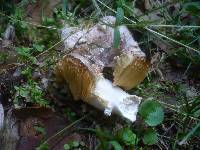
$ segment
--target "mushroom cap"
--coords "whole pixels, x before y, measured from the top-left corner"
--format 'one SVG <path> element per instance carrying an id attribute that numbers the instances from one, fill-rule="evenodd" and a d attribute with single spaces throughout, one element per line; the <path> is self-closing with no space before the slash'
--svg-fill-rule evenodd
<path id="1" fill-rule="evenodd" d="M 64 79 L 68 84 L 73 96 L 75 100 L 81 100 L 79 99 L 86 100 L 90 97 L 91 90 L 93 89 L 93 88 L 96 78 L 99 74 L 99 72 L 98 67 L 92 64 L 84 57 L 78 54 L 72 53 L 71 54 L 65 55 L 58 63 L 56 67 L 56 71 L 55 71 L 57 78 Z"/>
<path id="2" fill-rule="evenodd" d="M 146 76 L 148 72 L 149 64 L 150 64 L 148 60 L 144 57 L 139 56 L 135 55 L 125 54 L 123 54 L 118 57 L 117 58 L 116 63 L 113 74 L 114 78 L 114 80 L 113 84 L 119 86 L 123 87 L 124 89 L 128 90 L 136 86 L 143 81 Z"/>

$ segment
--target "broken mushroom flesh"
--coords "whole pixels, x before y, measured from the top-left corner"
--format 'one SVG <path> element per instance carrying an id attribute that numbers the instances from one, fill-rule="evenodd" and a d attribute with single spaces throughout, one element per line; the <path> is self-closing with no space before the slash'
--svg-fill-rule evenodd
<path id="1" fill-rule="evenodd" d="M 65 49 L 67 54 L 59 61 L 56 67 L 56 72 L 57 78 L 65 81 L 68 84 L 75 101 L 80 99 L 98 108 L 103 110 L 106 115 L 110 116 L 112 112 L 120 115 L 128 119 L 132 122 L 136 120 L 136 116 L 140 102 L 142 98 L 135 95 L 130 95 L 119 87 L 121 87 L 128 90 L 138 85 L 145 77 L 148 71 L 149 63 L 145 55 L 141 50 L 129 31 L 126 26 L 119 26 L 120 36 L 120 45 L 118 49 L 113 48 L 114 29 L 104 24 L 115 24 L 115 17 L 107 16 L 100 20 L 100 22 L 88 29 L 84 28 L 79 29 L 77 28 L 67 26 L 62 29 L 61 37 L 64 41 Z M 114 80 L 113 82 L 105 78 L 102 73 L 105 66 L 114 70 L 113 75 Z"/>

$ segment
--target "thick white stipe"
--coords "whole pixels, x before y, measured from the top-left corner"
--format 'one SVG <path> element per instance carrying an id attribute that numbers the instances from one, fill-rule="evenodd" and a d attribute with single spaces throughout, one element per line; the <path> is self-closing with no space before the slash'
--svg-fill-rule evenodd
<path id="1" fill-rule="evenodd" d="M 92 93 L 92 100 L 89 101 L 89 103 L 97 108 L 104 110 L 104 113 L 109 116 L 110 116 L 112 112 L 120 115 L 128 119 L 133 122 L 134 121 L 136 120 L 136 116 L 138 111 L 138 107 L 142 98 L 139 97 L 135 95 L 131 95 L 122 90 L 121 88 L 114 86 L 113 85 L 111 81 L 101 77 L 96 82 L 96 84 Z"/>

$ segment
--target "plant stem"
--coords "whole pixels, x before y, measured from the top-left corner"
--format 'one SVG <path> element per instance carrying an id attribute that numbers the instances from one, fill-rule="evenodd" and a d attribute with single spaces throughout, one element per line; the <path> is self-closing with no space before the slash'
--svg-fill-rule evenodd
<path id="1" fill-rule="evenodd" d="M 196 26 L 188 25 L 190 26 L 186 25 L 182 26 L 178 25 L 167 25 L 162 24 L 158 25 L 149 25 L 149 27 L 161 27 L 174 28 L 200 28 L 200 26 Z"/>

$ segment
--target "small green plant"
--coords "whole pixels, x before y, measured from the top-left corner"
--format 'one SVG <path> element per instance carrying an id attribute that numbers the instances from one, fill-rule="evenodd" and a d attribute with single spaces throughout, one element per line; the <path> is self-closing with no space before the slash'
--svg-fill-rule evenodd
<path id="1" fill-rule="evenodd" d="M 158 139 L 157 132 L 153 129 L 150 128 L 148 129 L 144 132 L 143 141 L 143 143 L 147 145 L 152 145 L 157 143 L 158 141 Z"/>
<path id="2" fill-rule="evenodd" d="M 158 138 L 157 133 L 154 129 L 150 128 L 148 128 L 144 130 L 142 128 L 143 132 L 142 135 L 138 135 L 138 136 L 133 132 L 131 128 L 126 126 L 116 131 L 114 134 L 108 131 L 102 130 L 102 129 L 98 127 L 94 130 L 93 130 L 96 134 L 97 138 L 98 136 L 99 142 L 98 149 L 103 150 L 108 149 L 111 147 L 115 150 L 122 150 L 128 148 L 128 149 L 132 149 L 139 148 L 140 146 L 139 142 L 143 140 L 143 144 L 148 145 L 152 145 L 157 143 L 158 142 Z"/>
<path id="3" fill-rule="evenodd" d="M 7 60 L 8 56 L 8 54 L 2 53 L 0 51 L 0 64 L 5 62 Z"/>
<path id="4" fill-rule="evenodd" d="M 28 103 L 33 103 L 37 104 L 41 106 L 49 106 L 49 102 L 43 98 L 44 96 L 44 94 L 42 90 L 39 86 L 38 83 L 37 83 L 33 81 L 29 81 L 28 84 L 20 86 L 16 86 L 14 87 L 16 91 L 14 98 L 14 104 L 15 108 L 25 107 L 27 104 Z"/>
<path id="5" fill-rule="evenodd" d="M 156 126 L 160 124 L 160 122 L 161 124 L 164 118 L 164 114 L 163 109 L 160 104 L 159 102 L 151 100 L 145 100 L 141 105 L 139 111 L 140 116 L 143 118 L 145 123 L 149 126 Z"/>
<path id="6" fill-rule="evenodd" d="M 179 145 L 182 145 L 189 141 L 189 140 L 193 138 L 191 137 L 200 136 L 199 132 L 198 132 L 200 129 L 200 124 L 198 119 L 200 115 L 200 97 L 199 95 L 191 97 L 187 96 L 187 91 L 184 86 L 182 86 L 180 85 L 177 90 L 177 98 L 178 104 L 179 104 L 177 108 L 178 112 L 177 112 L 179 117 L 176 119 L 182 123 L 178 126 L 177 136 L 178 134 L 176 141 L 179 141 Z M 196 119 L 192 121 L 192 118 Z M 195 134 L 196 133 L 198 134 Z"/>
<path id="7" fill-rule="evenodd" d="M 27 61 L 31 61 L 34 65 L 37 61 L 37 60 L 32 54 L 32 48 L 22 47 L 17 47 L 16 49 L 18 56 L 19 61 L 26 62 Z"/>
<path id="8" fill-rule="evenodd" d="M 75 141 L 71 141 L 66 144 L 64 144 L 63 148 L 64 146 L 64 150 L 71 150 L 77 148 L 82 148 L 83 143 L 82 145 L 82 143 L 84 142 Z"/>
<path id="9" fill-rule="evenodd" d="M 19 86 L 16 86 L 14 87 L 16 92 L 15 91 L 14 101 L 13 101 L 16 108 L 24 107 L 28 104 L 26 103 L 33 103 L 37 104 L 41 106 L 49 106 L 49 102 L 42 97 L 44 97 L 44 93 L 43 91 L 38 84 L 38 83 L 32 80 L 32 69 L 31 67 L 27 67 L 26 69 L 22 71 L 22 75 L 23 75 L 28 79 L 27 84 Z"/>
<path id="10" fill-rule="evenodd" d="M 70 108 L 65 108 L 64 111 L 64 116 L 70 120 L 71 121 L 75 121 L 77 119 L 76 114 L 77 113 L 73 112 Z"/>
<path id="11" fill-rule="evenodd" d="M 72 13 L 68 11 L 66 13 L 62 10 L 60 8 L 56 8 L 55 11 L 54 10 L 56 20 L 58 20 L 62 19 L 63 20 L 68 24 L 74 26 L 72 25 L 77 25 L 78 24 L 77 19 L 75 15 L 75 12 L 76 10 Z"/>
<path id="12" fill-rule="evenodd" d="M 16 49 L 18 56 L 19 61 L 25 62 L 27 61 L 31 61 L 34 65 L 37 61 L 37 60 L 35 56 L 33 55 L 41 52 L 43 52 L 44 48 L 44 45 L 36 44 L 34 43 L 32 46 L 32 48 L 26 47 L 21 46 L 23 47 L 17 47 Z"/>
<path id="13" fill-rule="evenodd" d="M 40 144 L 39 147 L 36 148 L 36 150 L 50 150 L 50 149 L 47 143 L 42 143 L 44 144 Z"/>
<path id="14" fill-rule="evenodd" d="M 144 144 L 148 145 L 152 145 L 157 143 L 158 142 L 158 138 L 157 133 L 152 127 L 154 127 L 162 123 L 164 119 L 164 114 L 163 109 L 159 102 L 158 102 L 154 100 L 145 100 L 140 106 L 139 110 L 139 114 L 144 121 L 145 123 L 145 125 L 141 125 L 141 129 L 139 130 L 142 130 L 141 134 L 143 135 L 142 139 Z"/>
<path id="15" fill-rule="evenodd" d="M 34 43 L 32 46 L 33 46 L 33 50 L 37 52 L 43 52 L 45 47 L 46 46 L 42 45 Z"/>
<path id="16" fill-rule="evenodd" d="M 100 128 L 98 127 L 94 130 L 100 142 L 98 146 L 98 149 L 102 150 L 107 149 L 111 146 L 116 150 L 121 150 L 125 149 L 122 147 L 128 147 L 130 148 L 134 146 L 137 142 L 137 137 L 130 128 L 126 127 L 123 128 L 118 130 L 115 134 L 113 134 L 107 131 L 104 131 Z"/>
<path id="17" fill-rule="evenodd" d="M 116 133 L 116 139 L 121 143 L 122 143 L 127 146 L 136 145 L 138 141 L 138 139 L 135 133 L 133 133 L 133 132 L 129 127 L 125 127 L 121 129 L 119 129 Z"/>
<path id="18" fill-rule="evenodd" d="M 36 125 L 35 127 L 34 125 L 35 130 L 39 133 L 43 135 L 45 135 L 46 134 L 45 129 L 44 127 Z"/>
<path id="19" fill-rule="evenodd" d="M 196 117 L 198 118 L 200 115 L 200 95 L 192 96 L 194 97 L 187 96 L 187 89 L 185 89 L 185 87 L 181 85 L 179 85 L 177 93 L 177 100 L 179 104 L 180 107 L 178 108 L 180 112 L 180 113 L 184 114 L 188 114 L 187 115 L 185 119 L 187 120 L 189 116 Z"/>

